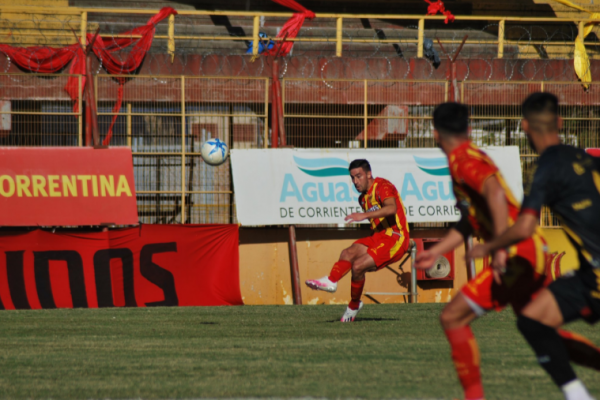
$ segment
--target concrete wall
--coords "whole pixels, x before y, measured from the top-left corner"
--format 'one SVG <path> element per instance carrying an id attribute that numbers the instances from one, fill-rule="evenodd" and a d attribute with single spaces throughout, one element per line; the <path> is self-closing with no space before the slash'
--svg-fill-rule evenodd
<path id="1" fill-rule="evenodd" d="M 292 296 L 287 229 L 258 229 L 242 228 L 240 232 L 240 282 L 242 295 L 245 303 L 249 305 L 268 304 L 293 304 Z M 346 304 L 350 298 L 350 277 L 346 276 L 339 283 L 337 293 L 331 294 L 309 289 L 303 283 L 306 279 L 317 278 L 327 275 L 343 249 L 351 245 L 356 239 L 370 235 L 370 230 L 312 229 L 297 229 L 297 243 L 303 304 Z M 464 259 L 464 248 L 458 248 L 455 255 L 456 265 L 455 281 L 420 281 L 418 285 L 419 295 L 419 302 L 449 302 L 468 279 Z M 410 286 L 410 260 L 403 265 L 403 271 L 398 269 L 399 263 L 393 264 L 390 268 L 367 274 L 365 293 L 376 292 L 398 293 L 408 291 Z M 544 233 L 551 251 L 567 251 L 561 265 L 564 272 L 578 266 L 575 250 L 569 243 L 561 229 L 545 229 Z M 405 296 L 383 295 L 373 295 L 362 299 L 367 303 L 401 303 L 411 301 Z M 412 237 L 430 238 L 441 237 L 445 232 L 441 230 L 412 231 Z M 483 262 L 477 262 L 477 269 L 481 270 Z"/>
<path id="2" fill-rule="evenodd" d="M 240 229 L 240 282 L 243 299 L 246 304 L 292 304 L 292 297 L 287 229 Z M 311 278 L 318 278 L 327 275 L 343 249 L 350 246 L 356 239 L 370 235 L 370 230 L 302 229 L 297 229 L 297 243 L 301 282 Z M 404 264 L 402 272 L 398 267 L 400 263 L 392 264 L 391 268 L 368 274 L 364 293 L 375 292 L 386 292 L 391 293 L 408 292 L 410 284 L 410 260 Z M 464 268 L 464 249 L 459 249 L 456 254 L 457 268 L 456 281 L 419 282 L 419 302 L 448 302 L 466 280 L 466 268 Z M 311 290 L 302 283 L 302 296 L 304 304 L 346 304 L 350 298 L 350 277 L 346 276 L 340 281 L 337 292 L 333 294 Z M 363 300 L 367 303 L 379 302 L 386 303 L 409 302 L 407 296 L 381 295 L 374 295 Z M 438 230 L 414 232 L 412 237 L 441 237 L 445 232 Z"/>

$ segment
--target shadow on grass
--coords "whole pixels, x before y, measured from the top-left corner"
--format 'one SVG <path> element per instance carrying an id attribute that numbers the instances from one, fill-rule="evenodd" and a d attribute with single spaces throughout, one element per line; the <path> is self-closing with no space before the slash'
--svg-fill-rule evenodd
<path id="1" fill-rule="evenodd" d="M 363 322 L 384 321 L 400 321 L 400 319 L 396 318 L 357 318 L 354 322 L 354 323 Z M 340 322 L 340 319 L 336 319 L 334 320 L 324 321 L 327 323 L 331 323 Z"/>

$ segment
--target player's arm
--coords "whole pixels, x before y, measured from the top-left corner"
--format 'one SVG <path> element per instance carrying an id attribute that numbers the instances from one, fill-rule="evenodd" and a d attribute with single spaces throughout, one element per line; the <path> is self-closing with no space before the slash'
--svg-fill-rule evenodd
<path id="1" fill-rule="evenodd" d="M 495 237 L 503 233 L 508 228 L 508 205 L 505 192 L 497 176 L 497 167 L 488 163 L 483 162 L 476 158 L 472 158 L 460 164 L 459 168 L 457 172 L 466 185 L 480 194 L 485 200 L 492 219 L 493 229 L 491 234 Z"/>
<path id="2" fill-rule="evenodd" d="M 538 216 L 531 213 L 522 213 L 517 219 L 514 225 L 512 226 L 499 236 L 490 241 L 480 245 L 475 246 L 467 256 L 467 260 L 484 257 L 500 249 L 502 249 L 531 237 L 535 231 L 538 221 Z"/>
<path id="3" fill-rule="evenodd" d="M 451 228 L 444 238 L 438 243 L 427 250 L 423 251 L 417 253 L 415 261 L 415 268 L 420 269 L 428 269 L 432 267 L 437 259 L 442 255 L 454 249 L 464 243 L 464 239 L 472 233 L 472 227 L 468 219 L 468 211 L 463 209 L 462 207 L 459 207 L 461 211 L 461 218 L 453 228 Z"/>
<path id="4" fill-rule="evenodd" d="M 498 237 L 504 233 L 508 227 L 508 220 L 509 216 L 508 205 L 505 192 L 497 178 L 496 175 L 492 175 L 484 181 L 482 188 L 482 194 L 485 199 L 492 218 L 493 226 L 493 238 Z M 504 272 L 508 255 L 503 247 L 491 252 L 493 254 L 492 263 L 494 270 L 494 277 L 497 282 L 501 283 L 500 273 Z"/>
<path id="5" fill-rule="evenodd" d="M 395 215 L 397 211 L 397 207 L 396 202 L 394 197 L 389 197 L 385 199 L 384 198 L 382 207 L 379 209 L 374 211 L 359 213 L 354 213 L 349 215 L 344 219 L 348 223 L 358 222 L 367 219 L 375 219 L 384 218 L 390 216 Z"/>
<path id="6" fill-rule="evenodd" d="M 554 190 L 558 190 L 557 180 L 560 180 L 560 171 L 554 170 L 557 163 L 552 161 L 552 164 L 539 165 L 524 198 L 520 214 L 515 224 L 503 233 L 487 243 L 475 246 L 467 255 L 467 261 L 476 258 L 484 257 L 499 249 L 505 248 L 528 238 L 534 233 L 539 220 L 540 212 L 543 204 L 549 200 L 548 195 L 548 188 L 554 188 Z"/>
<path id="7" fill-rule="evenodd" d="M 455 228 L 451 228 L 444 238 L 434 246 L 426 250 L 417 253 L 414 267 L 418 269 L 429 269 L 433 267 L 436 260 L 442 255 L 456 248 L 464 242 L 464 235 Z"/>
<path id="8" fill-rule="evenodd" d="M 494 237 L 500 236 L 508 227 L 508 206 L 505 193 L 496 176 L 494 174 L 485 180 L 482 189 L 482 194 L 485 199 L 491 214 L 493 225 L 493 233 Z"/>

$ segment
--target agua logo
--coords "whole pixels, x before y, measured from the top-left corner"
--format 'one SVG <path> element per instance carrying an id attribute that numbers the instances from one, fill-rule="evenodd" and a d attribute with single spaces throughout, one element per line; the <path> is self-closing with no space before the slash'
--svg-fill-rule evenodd
<path id="1" fill-rule="evenodd" d="M 446 157 L 426 158 L 423 157 L 413 156 L 413 158 L 420 169 L 430 175 L 439 176 L 449 176 L 450 174 L 448 163 Z"/>
<path id="2" fill-rule="evenodd" d="M 344 180 L 320 182 L 312 181 L 303 182 L 299 187 L 292 173 L 285 173 L 280 198 L 281 203 L 286 202 L 288 198 L 293 198 L 300 202 L 357 202 L 359 194 L 354 187 L 349 183 L 349 179 Z M 320 178 L 349 177 L 348 169 L 349 165 L 348 161 L 338 158 L 325 158 L 309 159 L 293 156 L 297 168 L 305 174 L 314 177 Z"/>
<path id="3" fill-rule="evenodd" d="M 426 200 L 430 201 L 443 200 L 455 200 L 452 189 L 452 183 L 450 179 L 441 180 L 442 177 L 449 177 L 450 173 L 446 157 L 427 158 L 412 156 L 419 169 L 429 175 L 441 178 L 437 180 L 427 180 L 419 187 L 413 174 L 409 172 L 405 173 L 401 191 L 401 197 L 403 200 L 410 196 L 415 196 L 417 200 L 421 201 Z"/>

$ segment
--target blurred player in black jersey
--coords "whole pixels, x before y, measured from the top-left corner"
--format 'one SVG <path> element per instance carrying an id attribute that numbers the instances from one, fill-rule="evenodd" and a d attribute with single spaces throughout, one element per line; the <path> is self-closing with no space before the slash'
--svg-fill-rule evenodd
<path id="1" fill-rule="evenodd" d="M 535 231 L 543 203 L 562 219 L 562 227 L 577 250 L 580 264 L 579 270 L 560 278 L 541 291 L 537 297 L 524 308 L 517 322 L 519 329 L 537 355 L 538 361 L 562 390 L 567 400 L 582 400 L 593 399 L 575 373 L 569 362 L 569 355 L 573 360 L 573 353 L 578 353 L 579 357 L 588 358 L 586 365 L 597 368 L 597 352 L 591 343 L 580 340 L 565 344 L 556 330 L 564 324 L 581 318 L 592 324 L 600 320 L 600 174 L 598 170 L 598 159 L 591 157 L 584 150 L 561 144 L 559 133 L 562 123 L 558 113 L 558 99 L 550 93 L 534 93 L 523 104 L 523 117 L 522 126 L 532 146 L 540 155 L 532 181 L 526 190 L 521 212 L 516 222 L 504 233 L 491 241 L 475 247 L 468 255 L 469 259 L 483 257 L 493 252 L 529 237 Z"/>

